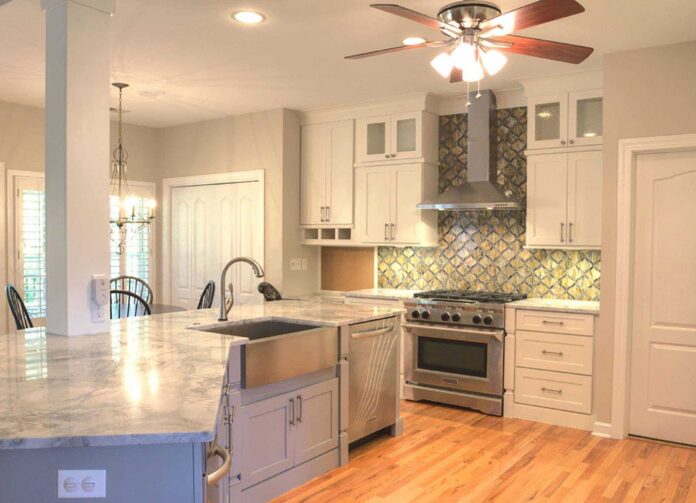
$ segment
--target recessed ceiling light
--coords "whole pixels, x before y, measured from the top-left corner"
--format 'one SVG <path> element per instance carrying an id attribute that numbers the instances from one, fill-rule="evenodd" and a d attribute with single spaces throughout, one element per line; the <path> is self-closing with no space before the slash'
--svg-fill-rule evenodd
<path id="1" fill-rule="evenodd" d="M 402 44 L 408 46 L 421 44 L 425 42 L 425 39 L 421 37 L 408 37 L 402 40 Z"/>
<path id="2" fill-rule="evenodd" d="M 261 14 L 256 11 L 239 11 L 234 13 L 232 17 L 237 21 L 244 24 L 258 24 L 264 21 L 265 17 Z"/>

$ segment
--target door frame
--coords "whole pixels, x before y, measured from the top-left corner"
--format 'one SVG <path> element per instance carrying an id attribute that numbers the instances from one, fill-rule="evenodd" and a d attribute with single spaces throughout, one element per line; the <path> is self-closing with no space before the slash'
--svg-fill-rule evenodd
<path id="1" fill-rule="evenodd" d="M 171 283 L 170 279 L 171 261 L 171 206 L 172 192 L 173 188 L 212 185 L 218 185 L 232 183 L 258 182 L 260 191 L 263 197 L 263 209 L 261 234 L 264 239 L 263 243 L 264 265 L 266 248 L 265 243 L 265 220 L 266 208 L 265 185 L 265 169 L 242 171 L 168 178 L 162 179 L 162 224 L 161 228 L 162 236 L 162 289 L 160 293 L 163 303 L 171 304 Z"/>
<path id="2" fill-rule="evenodd" d="M 632 328 L 631 324 L 633 307 L 632 303 L 633 245 L 634 233 L 635 189 L 637 158 L 639 154 L 654 153 L 663 153 L 696 150 L 696 134 L 623 139 L 618 142 L 619 152 L 618 169 L 616 249 L 616 298 L 615 298 L 613 387 L 611 421 L 611 437 L 616 438 L 625 438 L 628 434 L 630 383 L 630 361 Z"/>

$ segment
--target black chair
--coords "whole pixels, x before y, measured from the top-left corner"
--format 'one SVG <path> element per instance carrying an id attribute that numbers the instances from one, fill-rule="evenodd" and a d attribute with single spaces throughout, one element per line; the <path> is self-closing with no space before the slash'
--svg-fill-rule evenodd
<path id="1" fill-rule="evenodd" d="M 153 292 L 149 285 L 141 279 L 136 277 L 123 275 L 110 279 L 110 286 L 111 290 L 122 290 L 130 292 L 143 299 L 149 306 L 153 301 Z"/>
<path id="2" fill-rule="evenodd" d="M 18 330 L 22 330 L 33 327 L 33 324 L 30 316 L 21 297 L 16 289 L 10 283 L 6 287 L 6 292 L 7 300 Z"/>
<path id="3" fill-rule="evenodd" d="M 110 295 L 111 299 L 110 310 L 110 318 L 115 319 L 151 315 L 151 310 L 149 304 L 140 296 L 130 291 L 124 290 L 111 290 Z"/>
<path id="4" fill-rule="evenodd" d="M 198 303 L 197 309 L 206 309 L 211 308 L 213 302 L 215 290 L 215 282 L 211 280 L 206 285 L 203 290 Z"/>

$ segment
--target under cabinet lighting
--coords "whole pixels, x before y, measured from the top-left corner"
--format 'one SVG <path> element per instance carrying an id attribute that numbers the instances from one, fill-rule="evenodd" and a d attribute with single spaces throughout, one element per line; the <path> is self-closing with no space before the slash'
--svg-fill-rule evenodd
<path id="1" fill-rule="evenodd" d="M 258 24 L 264 21 L 265 17 L 261 14 L 257 12 L 253 11 L 238 11 L 231 16 L 237 21 L 244 24 Z"/>

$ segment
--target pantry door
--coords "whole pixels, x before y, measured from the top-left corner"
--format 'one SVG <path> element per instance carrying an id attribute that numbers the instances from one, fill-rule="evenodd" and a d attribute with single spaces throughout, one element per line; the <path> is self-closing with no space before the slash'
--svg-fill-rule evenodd
<path id="1" fill-rule="evenodd" d="M 213 280 L 216 285 L 214 307 L 218 303 L 221 290 L 220 275 L 223 267 L 230 259 L 241 256 L 252 257 L 263 265 L 264 257 L 264 224 L 263 185 L 257 181 L 251 182 L 180 186 L 171 187 L 170 232 L 170 303 L 189 309 L 195 309 L 203 289 L 208 281 Z M 234 285 L 234 301 L 239 304 L 260 302 L 261 298 L 256 289 L 260 280 L 256 278 L 247 264 L 237 264 L 228 271 L 226 283 Z"/>
<path id="2" fill-rule="evenodd" d="M 636 165 L 633 284 L 629 434 L 670 441 L 696 445 L 696 226 L 693 219 L 696 214 L 696 150 L 642 154 L 637 156 Z"/>

